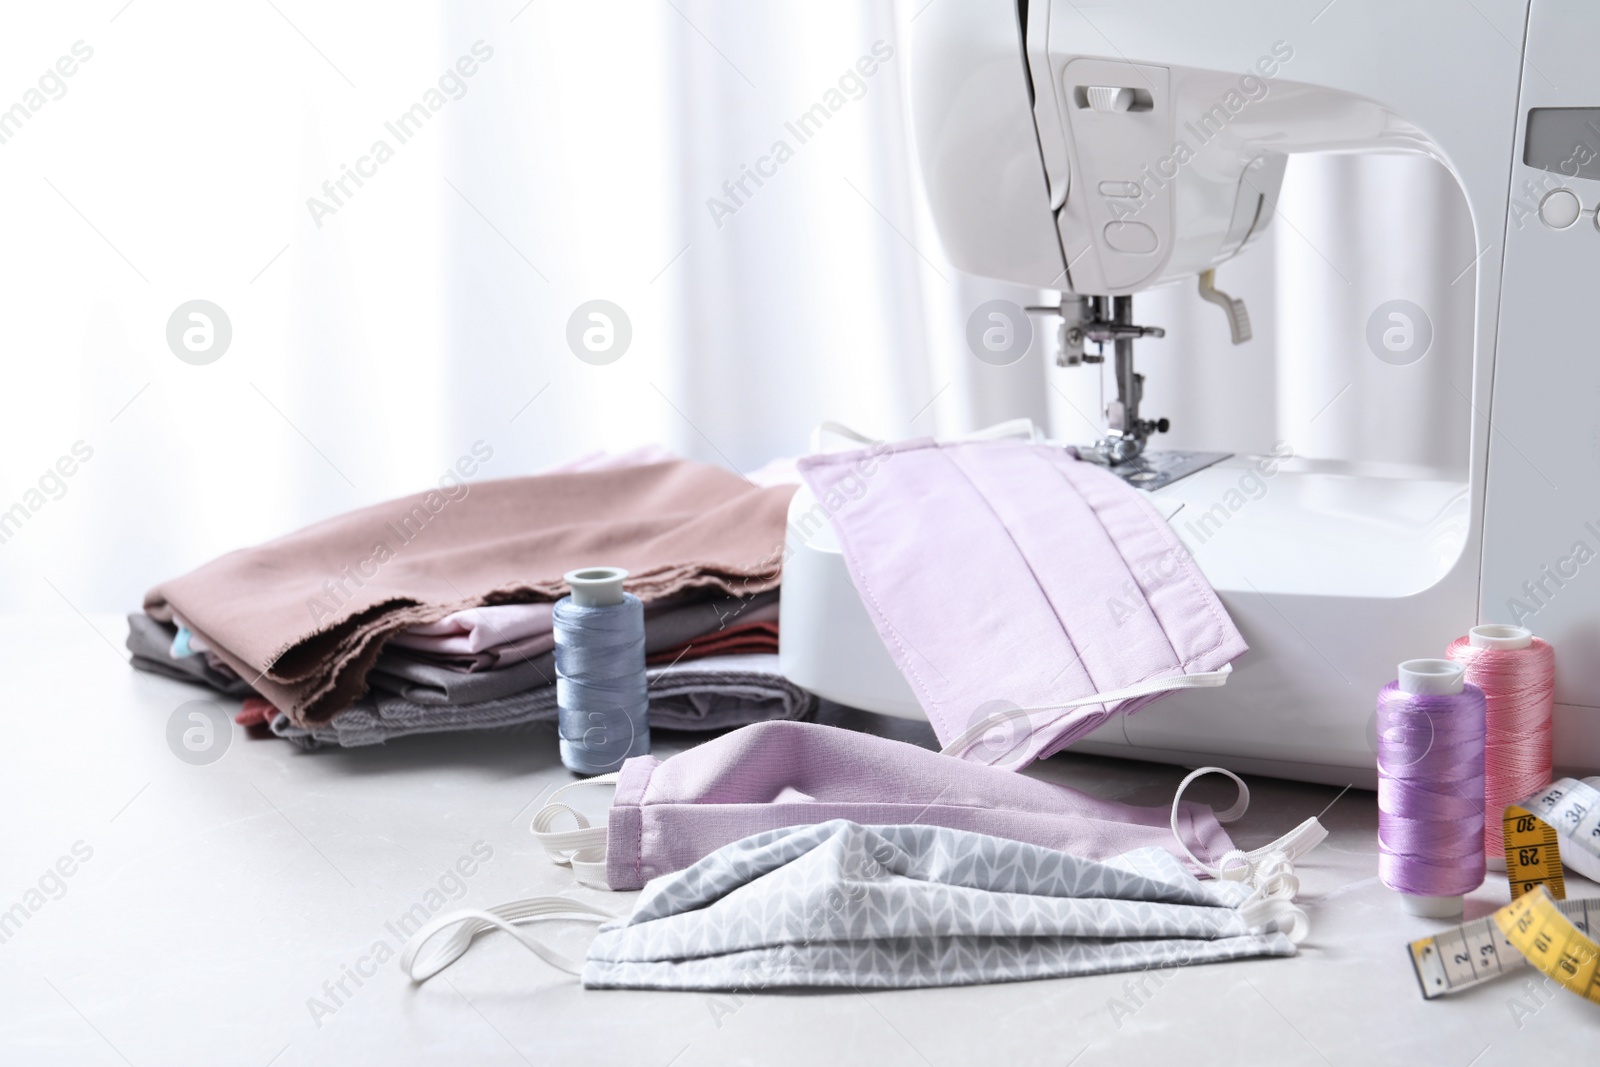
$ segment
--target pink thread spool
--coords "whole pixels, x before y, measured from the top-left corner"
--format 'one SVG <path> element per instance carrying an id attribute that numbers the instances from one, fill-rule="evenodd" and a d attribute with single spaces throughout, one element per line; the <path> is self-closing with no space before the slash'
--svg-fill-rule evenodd
<path id="1" fill-rule="evenodd" d="M 1552 647 L 1523 627 L 1495 624 L 1474 626 L 1466 636 L 1451 642 L 1446 657 L 1465 666 L 1466 680 L 1484 690 L 1487 700 L 1485 853 L 1490 869 L 1504 871 L 1502 820 L 1505 807 L 1544 789 L 1551 782 L 1553 714 L 1554 656 Z"/>

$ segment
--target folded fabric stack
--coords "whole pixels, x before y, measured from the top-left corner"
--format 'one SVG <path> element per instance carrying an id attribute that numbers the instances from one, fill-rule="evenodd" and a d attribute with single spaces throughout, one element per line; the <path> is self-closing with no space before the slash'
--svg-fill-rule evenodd
<path id="1" fill-rule="evenodd" d="M 668 728 L 718 729 L 770 718 L 796 718 L 811 712 L 816 700 L 777 673 L 777 589 L 785 513 L 792 486 L 759 487 L 716 467 L 646 456 L 643 461 L 481 483 L 462 483 L 336 517 L 264 545 L 228 554 L 147 594 L 144 613 L 130 616 L 128 642 L 134 666 L 239 696 L 260 694 L 240 715 L 302 746 L 372 744 L 408 734 L 515 726 L 555 718 L 552 602 L 565 593 L 563 572 L 599 562 L 629 569 L 628 590 L 645 601 L 652 723 Z"/>
<path id="2" fill-rule="evenodd" d="M 142 613 L 128 615 L 129 632 L 125 643 L 132 654 L 131 664 L 136 668 L 179 680 L 203 684 L 229 696 L 247 696 L 254 693 L 253 689 L 226 664 L 191 648 L 182 637 L 183 631 L 177 626 L 160 622 Z"/>
<path id="3" fill-rule="evenodd" d="M 420 703 L 377 689 L 328 722 L 301 728 L 260 698 L 248 699 L 239 721 L 268 723 L 275 734 L 305 748 L 367 746 L 406 735 L 517 727 L 557 720 L 556 687 L 547 684 L 498 698 L 453 705 Z M 815 698 L 778 674 L 776 654 L 710 657 L 649 670 L 651 728 L 720 730 L 766 720 L 799 718 L 813 710 Z"/>

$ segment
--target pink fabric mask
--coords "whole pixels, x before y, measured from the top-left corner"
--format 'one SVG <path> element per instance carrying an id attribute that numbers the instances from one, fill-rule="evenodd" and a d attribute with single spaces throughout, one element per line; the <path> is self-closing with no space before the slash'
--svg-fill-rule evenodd
<path id="1" fill-rule="evenodd" d="M 616 784 L 616 792 L 605 827 L 594 827 L 556 797 L 534 818 L 534 835 L 560 862 L 570 863 L 580 880 L 618 890 L 639 889 L 651 878 L 684 869 L 717 849 L 761 831 L 843 818 L 864 825 L 927 824 L 980 832 L 1099 860 L 1149 845 L 1168 849 L 1197 874 L 1219 865 L 1234 846 L 1211 808 L 1192 803 L 1177 804 L 1176 809 L 1129 806 L 1015 773 L 955 759 L 902 742 L 823 725 L 794 722 L 766 722 L 743 727 L 663 761 L 649 755 L 628 759 L 619 773 L 568 785 Z M 558 817 L 575 817 L 578 830 L 552 831 Z M 1244 810 L 1241 804 L 1223 816 L 1235 818 Z"/>
<path id="2" fill-rule="evenodd" d="M 1132 712 L 1170 689 L 1222 684 L 1230 662 L 1248 649 L 1222 605 L 1178 538 L 1140 492 L 1097 464 L 1078 460 L 1065 448 L 1013 440 L 973 440 L 943 444 L 924 438 L 873 451 L 877 467 L 862 493 L 857 466 L 867 452 L 830 453 L 801 459 L 799 470 L 819 500 L 856 495 L 847 505 L 828 509 L 849 573 L 884 643 L 915 692 L 946 752 L 964 759 L 1015 768 L 1064 748 L 1119 712 Z"/>

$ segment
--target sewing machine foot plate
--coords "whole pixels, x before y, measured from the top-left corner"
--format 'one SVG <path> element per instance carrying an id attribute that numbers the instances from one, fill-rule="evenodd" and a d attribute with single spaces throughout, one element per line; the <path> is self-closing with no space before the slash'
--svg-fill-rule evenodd
<path id="1" fill-rule="evenodd" d="M 1233 453 L 1149 450 L 1129 461 L 1109 466 L 1110 470 L 1136 488 L 1152 491 L 1172 483 L 1229 457 Z M 1091 448 L 1079 448 L 1078 452 L 1081 459 L 1097 462 L 1101 461 Z"/>

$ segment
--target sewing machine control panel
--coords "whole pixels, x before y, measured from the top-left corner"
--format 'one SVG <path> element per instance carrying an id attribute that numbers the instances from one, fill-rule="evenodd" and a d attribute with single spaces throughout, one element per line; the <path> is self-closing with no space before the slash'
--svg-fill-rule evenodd
<path id="1" fill-rule="evenodd" d="M 1600 219 L 1592 206 L 1586 212 L 1579 191 L 1559 183 L 1561 178 L 1570 179 L 1600 180 L 1600 107 L 1536 107 L 1528 111 L 1522 159 L 1525 165 L 1547 172 L 1546 189 L 1538 203 L 1538 217 L 1545 226 L 1558 230 L 1570 228 L 1586 213 L 1600 230 Z"/>

